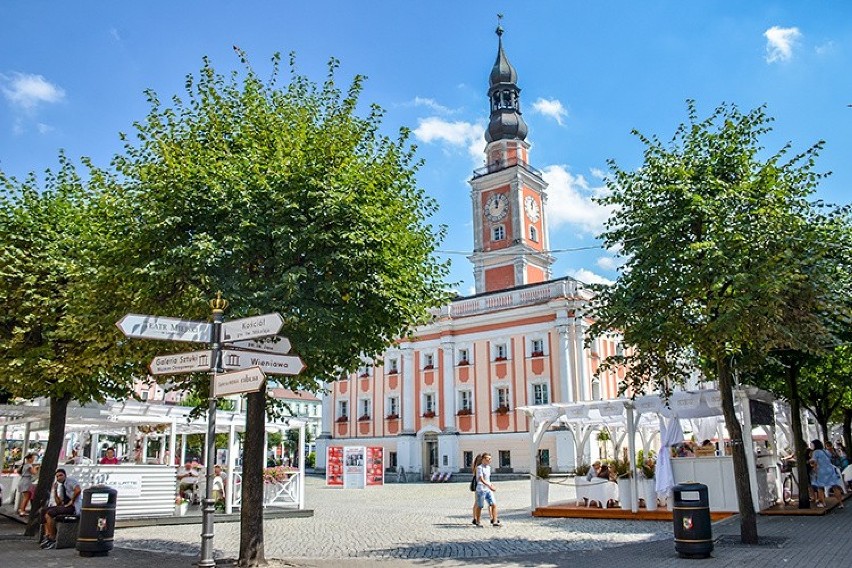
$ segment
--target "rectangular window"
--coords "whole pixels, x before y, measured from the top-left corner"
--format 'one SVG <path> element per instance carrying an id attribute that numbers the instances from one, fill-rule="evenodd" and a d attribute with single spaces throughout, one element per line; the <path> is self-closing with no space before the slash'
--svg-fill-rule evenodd
<path id="1" fill-rule="evenodd" d="M 616 343 L 616 355 L 620 357 L 624 356 L 624 348 L 623 343 L 619 341 L 619 342 Z"/>
<path id="2" fill-rule="evenodd" d="M 147 401 L 149 396 L 149 392 L 147 391 L 143 391 L 140 393 L 140 397 L 142 401 Z"/>
<path id="3" fill-rule="evenodd" d="M 392 470 L 396 470 L 397 466 L 397 452 L 388 452 L 388 460 L 387 469 Z"/>
<path id="4" fill-rule="evenodd" d="M 473 461 L 473 451 L 463 451 L 463 467 L 466 468 L 472 469 Z"/>
<path id="5" fill-rule="evenodd" d="M 534 339 L 536 340 L 532 340 L 531 345 L 532 356 L 539 356 L 544 355 L 544 344 L 543 340 L 539 339 Z"/>
<path id="6" fill-rule="evenodd" d="M 428 353 L 423 355 L 423 369 L 434 369 L 434 354 Z"/>
<path id="7" fill-rule="evenodd" d="M 492 228 L 492 241 L 499 241 L 505 239 L 505 229 L 503 225 L 499 225 Z"/>
<path id="8" fill-rule="evenodd" d="M 509 391 L 508 387 L 498 387 L 497 390 L 497 394 L 496 398 L 498 407 L 505 408 L 509 409 Z"/>
<path id="9" fill-rule="evenodd" d="M 494 350 L 495 360 L 500 361 L 507 359 L 507 347 L 505 343 L 495 344 Z"/>
<path id="10" fill-rule="evenodd" d="M 459 349 L 458 354 L 458 364 L 463 365 L 469 364 L 469 353 L 468 349 Z"/>
<path id="11" fill-rule="evenodd" d="M 388 397 L 388 415 L 398 415 L 399 411 L 399 401 L 398 397 Z"/>
<path id="12" fill-rule="evenodd" d="M 424 395 L 424 412 L 429 413 L 435 413 L 435 395 L 430 393 Z"/>
<path id="13" fill-rule="evenodd" d="M 548 449 L 538 449 L 538 465 L 548 467 L 550 466 L 550 458 Z"/>
<path id="14" fill-rule="evenodd" d="M 511 455 L 510 451 L 506 450 L 499 450 L 499 468 L 511 468 Z"/>
<path id="15" fill-rule="evenodd" d="M 390 359 L 388 363 L 388 370 L 389 374 L 397 374 L 398 372 L 398 360 L 394 358 L 395 359 Z"/>
<path id="16" fill-rule="evenodd" d="M 348 417 L 348 401 L 339 401 L 338 404 L 338 418 L 344 417 Z"/>
<path id="17" fill-rule="evenodd" d="M 472 395 L 471 391 L 467 390 L 459 391 L 459 410 L 472 411 Z"/>
<path id="18" fill-rule="evenodd" d="M 365 416 L 369 417 L 370 415 L 370 402 L 372 402 L 368 399 L 363 399 L 360 401 L 361 411 L 361 416 Z"/>
<path id="19" fill-rule="evenodd" d="M 549 399 L 548 384 L 533 384 L 533 405 L 544 405 L 549 404 Z"/>
<path id="20" fill-rule="evenodd" d="M 371 366 L 369 365 L 363 365 L 358 369 L 358 373 L 360 377 L 369 377 L 371 373 Z"/>

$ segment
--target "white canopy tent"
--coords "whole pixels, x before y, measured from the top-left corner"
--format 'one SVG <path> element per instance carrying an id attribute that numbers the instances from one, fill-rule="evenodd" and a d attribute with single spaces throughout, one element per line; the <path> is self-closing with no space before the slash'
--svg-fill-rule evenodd
<path id="1" fill-rule="evenodd" d="M 186 434 L 207 434 L 207 413 L 193 419 L 191 407 L 130 401 L 111 401 L 104 404 L 69 404 L 66 422 L 66 432 L 90 432 L 93 436 L 93 454 L 98 449 L 96 434 L 128 435 L 129 441 L 135 436 L 136 426 L 160 426 L 160 435 L 168 438 L 168 464 L 174 463 L 174 456 L 180 455 L 179 463 L 184 463 L 186 451 Z M 0 405 L 0 456 L 4 455 L 6 439 L 21 437 L 26 448 L 33 433 L 47 431 L 50 409 L 46 402 L 42 400 L 30 404 L 14 405 Z M 246 431 L 245 414 L 219 410 L 216 415 L 216 433 L 228 433 L 228 487 L 226 491 L 226 513 L 231 513 L 235 504 L 234 488 L 237 450 L 236 433 Z M 266 433 L 298 429 L 300 448 L 304 448 L 306 422 L 295 418 L 288 418 L 280 422 L 268 422 L 265 427 Z M 297 501 L 299 510 L 304 508 L 305 451 L 299 451 L 299 474 L 300 478 Z M 182 436 L 180 454 L 176 454 L 178 434 Z M 96 455 L 91 455 L 92 460 L 96 462 Z M 142 442 L 147 445 L 147 435 Z"/>
<path id="2" fill-rule="evenodd" d="M 555 424 L 565 424 L 573 434 L 576 448 L 575 459 L 580 460 L 591 433 L 605 426 L 611 430 L 621 428 L 625 430 L 616 441 L 616 447 L 620 446 L 626 435 L 632 476 L 631 511 L 638 512 L 638 499 L 635 454 L 635 441 L 637 433 L 641 435 L 643 448 L 646 452 L 653 436 L 657 434 L 661 436 L 656 475 L 658 493 L 668 492 L 674 484 L 668 452 L 669 445 L 683 439 L 680 420 L 692 420 L 694 429 L 704 432 L 713 422 L 699 422 L 700 419 L 713 418 L 718 432 L 722 412 L 720 391 L 713 389 L 705 390 L 674 392 L 667 402 L 658 395 L 651 395 L 607 400 L 517 407 L 530 418 L 530 440 L 531 472 L 536 471 L 536 455 L 545 433 Z M 757 400 L 771 404 L 774 400 L 771 394 L 754 387 L 743 387 L 735 391 L 735 404 L 739 409 L 744 433 L 750 435 L 752 428 L 748 400 Z M 754 454 L 746 451 L 753 494 L 757 495 Z M 531 510 L 539 506 L 537 493 L 531 482 Z"/>

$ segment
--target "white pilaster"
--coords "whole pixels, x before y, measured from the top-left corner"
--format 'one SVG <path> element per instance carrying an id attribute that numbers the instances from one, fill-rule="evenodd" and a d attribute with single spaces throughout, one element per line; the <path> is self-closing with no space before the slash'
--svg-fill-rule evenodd
<path id="1" fill-rule="evenodd" d="M 402 363 L 402 418 L 403 433 L 414 434 L 415 414 L 414 356 L 413 347 L 409 344 L 403 344 L 401 347 Z"/>
<path id="2" fill-rule="evenodd" d="M 558 324 L 556 328 L 558 335 L 557 339 L 558 351 L 557 363 L 558 365 L 558 372 L 557 383 L 559 387 L 558 399 L 554 398 L 554 402 L 572 403 L 576 400 L 574 389 L 572 351 L 567 324 Z"/>
<path id="3" fill-rule="evenodd" d="M 455 352 L 455 344 L 451 341 L 442 341 L 441 347 L 443 354 L 442 374 L 443 388 L 441 404 L 441 415 L 444 425 L 444 432 L 456 432 L 456 417 L 455 370 L 454 354 Z"/>
<path id="4" fill-rule="evenodd" d="M 578 398 L 581 402 L 589 400 L 589 367 L 584 346 L 585 334 L 587 327 L 582 313 L 578 312 L 575 321 L 574 330 L 575 350 L 576 370 L 577 368 L 576 378 L 578 386 Z"/>

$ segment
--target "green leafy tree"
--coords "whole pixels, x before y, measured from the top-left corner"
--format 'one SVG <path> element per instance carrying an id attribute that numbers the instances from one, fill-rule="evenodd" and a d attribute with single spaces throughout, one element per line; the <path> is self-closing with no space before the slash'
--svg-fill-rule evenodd
<path id="1" fill-rule="evenodd" d="M 101 306 L 117 318 L 127 311 L 200 318 L 208 316 L 207 302 L 219 289 L 230 304 L 229 318 L 279 311 L 285 321 L 282 331 L 308 366 L 300 376 L 280 378 L 286 388 L 316 390 L 318 382 L 356 367 L 362 356 L 374 356 L 430 317 L 429 310 L 446 300 L 444 278 L 448 270 L 433 254 L 444 231 L 427 224 L 437 207 L 417 185 L 415 152 L 404 129 L 395 139 L 380 134 L 382 109 L 372 104 L 364 117 L 357 113 L 364 77 L 356 76 L 344 94 L 334 85 L 338 61 L 331 60 L 327 78 L 320 86 L 296 72 L 293 57 L 289 82 L 279 79 L 279 56 L 273 57 L 271 77 L 262 81 L 238 50 L 244 69 L 227 76 L 220 75 L 206 59 L 198 75 L 187 76 L 185 96 L 163 106 L 155 93 L 147 93 L 152 110 L 136 127 L 134 141 L 128 136 L 124 152 L 113 160 L 113 172 L 97 172 L 94 176 L 124 216 L 125 237 L 98 260 L 105 270 L 97 286 L 121 289 Z M 264 389 L 247 395 L 240 564 L 254 566 L 264 562 L 262 511 L 263 434 L 268 401 Z M 183 382 L 175 383 L 207 397 L 207 381 Z"/>
<path id="2" fill-rule="evenodd" d="M 42 183 L 33 173 L 22 181 L 0 174 L 0 337 L 0 387 L 10 395 L 27 399 L 46 397 L 50 402 L 49 438 L 43 459 L 27 534 L 34 534 L 38 521 L 35 511 L 47 501 L 63 441 L 68 403 L 73 400 L 83 403 L 105 400 L 108 396 L 123 397 L 129 392 L 130 376 L 124 367 L 111 367 L 100 357 L 93 337 L 80 331 L 80 321 L 90 317 L 82 307 L 86 305 L 86 281 L 92 277 L 91 245 L 104 236 L 91 216 L 91 194 L 77 174 L 74 165 L 63 155 L 59 155 L 60 167 L 55 171 L 48 170 Z"/>
<path id="3" fill-rule="evenodd" d="M 812 206 L 807 199 L 822 176 L 814 170 L 814 161 L 822 143 L 789 157 L 790 145 L 764 159 L 759 139 L 769 131 L 770 120 L 762 107 L 743 114 L 733 105 L 720 105 L 708 119 L 699 120 L 693 101 L 688 102 L 689 122 L 680 126 L 669 144 L 635 133 L 645 146 L 643 166 L 625 171 L 611 161 L 613 175 L 608 181 L 609 194 L 600 201 L 616 209 L 602 237 L 608 247 L 620 247 L 625 263 L 619 280 L 596 297 L 594 310 L 597 321 L 589 335 L 620 329 L 630 350 L 624 356 L 610 358 L 604 368 L 626 363 L 628 372 L 624 387 L 640 392 L 651 385 L 665 392 L 698 368 L 718 382 L 726 425 L 733 441 L 733 460 L 743 543 L 757 543 L 756 518 L 749 486 L 742 427 L 734 411 L 733 376 L 741 358 L 759 359 L 775 349 L 813 350 L 829 343 L 830 330 L 821 315 L 837 298 L 821 289 L 824 279 L 808 280 L 806 270 L 825 268 L 809 261 L 802 249 L 811 246 L 810 258 L 822 257 L 824 243 L 800 237 L 807 233 Z"/>

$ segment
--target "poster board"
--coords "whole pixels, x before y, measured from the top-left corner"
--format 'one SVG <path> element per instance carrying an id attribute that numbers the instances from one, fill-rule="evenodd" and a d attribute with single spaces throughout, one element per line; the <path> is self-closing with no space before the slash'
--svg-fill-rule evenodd
<path id="1" fill-rule="evenodd" d="M 366 485 L 366 448 L 362 446 L 347 446 L 343 448 L 343 458 L 344 462 L 343 469 L 343 482 L 344 488 L 364 488 Z"/>
<path id="2" fill-rule="evenodd" d="M 326 475 L 326 484 L 329 486 L 343 486 L 343 446 L 330 446 L 327 448 Z"/>
<path id="3" fill-rule="evenodd" d="M 366 447 L 366 484 L 369 486 L 380 485 L 384 484 L 384 447 Z"/>

